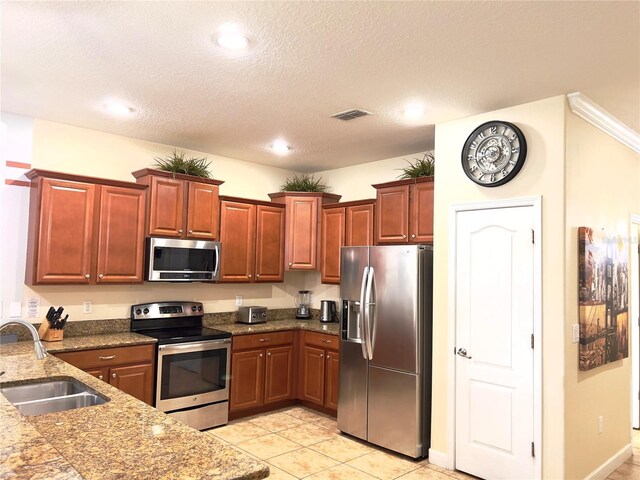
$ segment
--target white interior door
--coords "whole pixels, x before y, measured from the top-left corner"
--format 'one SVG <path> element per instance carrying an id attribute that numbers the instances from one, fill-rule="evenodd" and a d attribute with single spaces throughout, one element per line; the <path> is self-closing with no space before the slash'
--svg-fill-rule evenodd
<path id="1" fill-rule="evenodd" d="M 529 479 L 534 477 L 534 459 L 532 455 L 532 443 L 534 439 L 534 355 L 532 347 L 532 335 L 534 331 L 534 207 L 524 206 L 458 212 L 456 216 L 456 269 L 455 292 L 456 311 L 455 456 L 455 468 L 486 479 Z"/>

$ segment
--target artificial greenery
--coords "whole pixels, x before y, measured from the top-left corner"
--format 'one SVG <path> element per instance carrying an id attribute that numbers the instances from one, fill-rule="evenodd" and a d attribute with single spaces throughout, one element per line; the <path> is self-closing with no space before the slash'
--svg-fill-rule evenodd
<path id="1" fill-rule="evenodd" d="M 212 162 L 207 162 L 207 157 L 198 158 L 194 157 L 190 158 L 185 158 L 185 153 L 183 152 L 178 153 L 175 149 L 172 153 L 164 157 L 153 157 L 156 163 L 156 167 L 161 170 L 176 173 L 198 176 L 204 178 L 212 178 L 208 168 Z"/>
<path id="2" fill-rule="evenodd" d="M 397 178 L 406 179 L 428 176 L 433 176 L 435 172 L 435 160 L 432 152 L 426 152 L 422 159 L 416 159 L 415 163 L 411 163 L 410 161 L 406 160 L 409 165 L 400 169 L 404 172 Z"/>
<path id="3" fill-rule="evenodd" d="M 313 174 L 302 174 L 299 176 L 294 174 L 293 178 L 287 178 L 285 182 L 281 187 L 281 191 L 286 192 L 316 192 L 325 193 L 329 191 L 329 187 L 323 182 L 322 177 L 316 179 Z"/>

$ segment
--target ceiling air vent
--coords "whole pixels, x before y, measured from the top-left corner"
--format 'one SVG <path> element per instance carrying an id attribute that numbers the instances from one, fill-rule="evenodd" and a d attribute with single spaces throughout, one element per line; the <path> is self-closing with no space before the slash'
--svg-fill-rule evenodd
<path id="1" fill-rule="evenodd" d="M 353 110 L 348 110 L 331 115 L 331 117 L 346 121 L 352 120 L 359 117 L 365 116 L 372 115 L 372 113 L 364 110 L 356 109 L 351 109 Z"/>

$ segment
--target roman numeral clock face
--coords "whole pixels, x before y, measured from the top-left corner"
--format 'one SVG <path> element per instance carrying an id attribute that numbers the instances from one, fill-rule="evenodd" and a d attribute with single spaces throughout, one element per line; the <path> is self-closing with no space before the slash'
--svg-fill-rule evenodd
<path id="1" fill-rule="evenodd" d="M 520 129 L 511 123 L 499 121 L 492 121 L 481 125 L 473 131 L 466 141 L 462 151 L 462 166 L 465 173 L 472 181 L 482 186 L 491 187 L 502 185 L 513 179 L 521 169 L 525 161 L 527 148 L 524 136 Z"/>

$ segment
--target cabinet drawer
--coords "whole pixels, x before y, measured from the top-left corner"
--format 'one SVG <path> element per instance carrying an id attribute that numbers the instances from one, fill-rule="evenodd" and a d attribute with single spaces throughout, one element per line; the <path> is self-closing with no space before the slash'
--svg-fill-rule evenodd
<path id="1" fill-rule="evenodd" d="M 56 354 L 57 357 L 81 369 L 87 369 L 96 367 L 128 364 L 133 363 L 153 363 L 155 354 L 155 344 L 124 347 L 107 348 L 101 349 L 87 350 L 75 352 L 65 352 Z"/>
<path id="2" fill-rule="evenodd" d="M 329 335 L 320 333 L 312 332 L 307 331 L 304 338 L 305 344 L 308 345 L 316 346 L 328 349 L 332 349 L 337 351 L 339 348 L 339 337 L 336 335 Z"/>
<path id="3" fill-rule="evenodd" d="M 293 331 L 281 331 L 277 332 L 270 332 L 259 334 L 243 335 L 233 336 L 232 343 L 232 349 L 235 350 L 254 348 L 268 347 L 274 345 L 289 344 L 293 343 Z"/>

